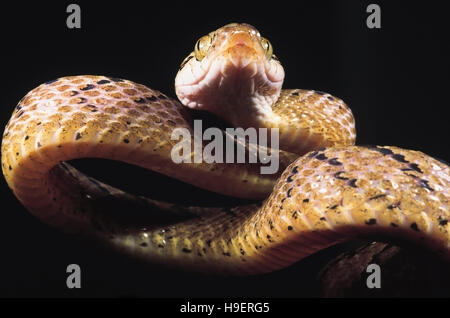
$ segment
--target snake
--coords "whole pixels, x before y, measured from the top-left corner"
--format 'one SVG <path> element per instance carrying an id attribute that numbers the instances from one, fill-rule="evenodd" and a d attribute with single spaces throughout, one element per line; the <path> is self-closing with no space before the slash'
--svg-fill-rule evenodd
<path id="1" fill-rule="evenodd" d="M 391 146 L 356 145 L 355 121 L 351 110 L 342 99 L 321 91 L 298 89 L 283 89 L 284 70 L 270 42 L 253 26 L 243 23 L 231 23 L 200 37 L 191 53 L 182 62 L 175 79 L 175 90 L 178 100 L 141 84 L 111 76 L 81 75 L 62 77 L 47 82 L 30 91 L 16 106 L 3 134 L 1 151 L 2 171 L 10 189 L 27 210 L 43 222 L 66 233 L 86 235 L 118 252 L 146 261 L 182 270 L 229 275 L 256 275 L 280 270 L 322 249 L 351 239 L 363 237 L 403 240 L 424 246 L 446 259 L 450 256 L 450 169 L 447 163 L 418 151 Z M 175 129 L 183 128 L 194 135 L 194 120 L 196 111 L 211 113 L 232 127 L 265 128 L 279 133 L 279 172 L 272 174 L 261 174 L 261 163 L 187 162 L 175 163 L 170 156 L 178 141 L 171 137 Z M 255 200 L 238 206 L 188 206 L 156 200 L 140 195 L 128 193 L 85 174 L 69 162 L 78 158 L 101 158 L 134 165 L 222 195 Z M 189 159 L 194 157 L 194 150 L 184 155 Z"/>

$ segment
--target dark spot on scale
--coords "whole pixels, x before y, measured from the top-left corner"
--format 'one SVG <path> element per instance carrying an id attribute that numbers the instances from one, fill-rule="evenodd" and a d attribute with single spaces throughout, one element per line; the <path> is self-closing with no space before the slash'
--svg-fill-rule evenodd
<path id="1" fill-rule="evenodd" d="M 287 192 L 287 197 L 290 198 L 291 197 L 291 193 L 293 189 L 294 188 L 290 188 Z"/>
<path id="2" fill-rule="evenodd" d="M 91 112 L 97 112 L 98 111 L 97 106 L 90 104 L 86 105 L 91 109 Z"/>
<path id="3" fill-rule="evenodd" d="M 39 148 L 43 146 L 41 144 L 38 140 L 37 145 L 38 149 Z"/>
<path id="4" fill-rule="evenodd" d="M 298 92 L 294 92 L 290 95 L 294 96 L 298 96 L 300 94 Z"/>
<path id="5" fill-rule="evenodd" d="M 392 150 L 385 148 L 374 146 L 376 147 L 372 147 L 370 148 L 381 153 L 384 155 L 390 155 L 395 154 L 392 151 Z"/>
<path id="6" fill-rule="evenodd" d="M 245 251 L 241 248 L 240 251 L 241 255 L 245 255 Z"/>
<path id="7" fill-rule="evenodd" d="M 293 181 L 292 177 L 294 176 L 291 175 L 287 177 L 289 178 L 286 179 L 287 182 L 292 182 Z"/>
<path id="8" fill-rule="evenodd" d="M 296 166 L 292 169 L 291 173 L 294 174 L 298 173 L 298 166 Z"/>
<path id="9" fill-rule="evenodd" d="M 157 100 L 157 97 L 153 95 L 150 97 L 146 97 L 147 101 L 151 101 L 152 102 Z"/>
<path id="10" fill-rule="evenodd" d="M 327 93 L 324 92 L 315 90 L 315 93 L 319 95 L 324 95 Z"/>
<path id="11" fill-rule="evenodd" d="M 293 228 L 290 224 L 287 228 L 289 231 L 293 230 Z"/>
<path id="12" fill-rule="evenodd" d="M 417 223 L 413 222 L 410 227 L 414 230 L 416 231 L 420 231 L 418 227 Z"/>
<path id="13" fill-rule="evenodd" d="M 328 159 L 323 153 L 318 155 L 315 157 L 315 158 L 319 160 L 327 160 Z"/>
<path id="14" fill-rule="evenodd" d="M 82 138 L 82 136 L 78 131 L 75 138 L 75 140 L 78 140 Z"/>
<path id="15" fill-rule="evenodd" d="M 19 118 L 23 115 L 24 111 L 23 109 L 19 114 L 18 112 L 17 118 Z"/>
<path id="16" fill-rule="evenodd" d="M 335 178 L 342 180 L 349 180 L 348 178 L 340 176 L 343 172 L 344 174 L 344 171 L 338 171 L 340 172 L 336 172 L 334 175 Z"/>
<path id="17" fill-rule="evenodd" d="M 293 211 L 291 215 L 294 219 L 297 219 L 298 218 L 297 211 Z"/>
<path id="18" fill-rule="evenodd" d="M 79 94 L 79 92 L 77 91 L 71 91 L 70 94 L 70 96 L 74 96 Z"/>
<path id="19" fill-rule="evenodd" d="M 440 226 L 444 226 L 448 224 L 448 220 L 447 219 L 443 219 L 440 217 L 438 218 L 439 224 Z"/>
<path id="20" fill-rule="evenodd" d="M 320 220 L 322 221 L 326 221 L 326 218 L 325 217 L 321 217 Z"/>
<path id="21" fill-rule="evenodd" d="M 140 246 L 145 247 L 148 245 L 146 242 L 143 242 L 139 244 Z"/>
<path id="22" fill-rule="evenodd" d="M 42 122 L 39 122 L 35 125 L 37 126 L 41 125 Z"/>
<path id="23" fill-rule="evenodd" d="M 133 100 L 135 101 L 135 102 L 140 104 L 145 103 L 145 99 L 144 98 L 141 98 Z"/>
<path id="24" fill-rule="evenodd" d="M 330 207 L 328 208 L 331 209 L 336 209 L 338 206 L 338 204 L 336 204 Z"/>
<path id="25" fill-rule="evenodd" d="M 388 206 L 386 207 L 391 210 L 395 208 L 399 208 L 400 204 L 400 202 L 395 202 L 397 203 L 391 204 Z"/>
<path id="26" fill-rule="evenodd" d="M 210 248 L 211 246 L 211 240 L 207 240 L 206 243 Z"/>
<path id="27" fill-rule="evenodd" d="M 327 97 L 330 101 L 334 101 L 334 97 L 333 96 L 329 96 Z"/>
<path id="28" fill-rule="evenodd" d="M 46 86 L 47 85 L 51 84 L 57 81 L 59 79 L 56 79 L 52 80 L 45 82 Z"/>
<path id="29" fill-rule="evenodd" d="M 29 139 L 29 136 L 27 135 L 24 140 L 25 140 L 25 141 Z"/>
<path id="30" fill-rule="evenodd" d="M 17 105 L 16 108 L 17 111 L 19 111 L 22 107 L 23 106 Z"/>
<path id="31" fill-rule="evenodd" d="M 428 183 L 429 181 L 424 179 L 420 179 L 419 184 L 420 186 L 425 188 L 431 191 L 434 191 L 434 189 L 430 187 Z"/>
<path id="32" fill-rule="evenodd" d="M 82 88 L 80 89 L 83 91 L 85 91 L 93 89 L 93 88 L 96 86 L 92 84 L 88 84 Z"/>
<path id="33" fill-rule="evenodd" d="M 386 196 L 386 194 L 378 194 L 380 195 L 376 195 L 368 199 L 371 200 L 375 200 Z"/>
<path id="34" fill-rule="evenodd" d="M 410 163 L 409 166 L 411 169 L 420 173 L 424 173 L 423 172 L 418 165 L 419 164 L 414 163 Z"/>
<path id="35" fill-rule="evenodd" d="M 310 158 L 315 157 L 318 153 L 318 151 L 314 151 L 312 152 L 307 156 Z"/>
<path id="36" fill-rule="evenodd" d="M 375 225 L 377 222 L 375 218 L 371 218 L 371 219 L 365 221 L 365 224 L 368 225 Z"/>
<path id="37" fill-rule="evenodd" d="M 168 99 L 165 95 L 161 94 L 157 96 L 159 97 L 157 98 L 164 100 L 164 99 Z"/>
<path id="38" fill-rule="evenodd" d="M 410 167 L 406 168 L 403 168 L 399 170 L 406 171 L 416 171 L 422 173 L 422 171 L 418 171 L 415 169 L 413 169 Z M 408 175 L 411 176 L 413 175 Z"/>
<path id="39" fill-rule="evenodd" d="M 399 226 L 395 223 L 391 223 L 389 224 L 393 227 L 397 227 Z"/>
<path id="40" fill-rule="evenodd" d="M 9 167 L 8 167 L 11 172 L 12 168 L 10 164 Z"/>
<path id="41" fill-rule="evenodd" d="M 333 158 L 329 160 L 328 163 L 332 165 L 339 166 L 337 165 L 341 165 L 343 164 L 336 159 L 338 158 Z"/>
<path id="42" fill-rule="evenodd" d="M 404 155 L 398 154 L 394 154 L 393 153 L 392 158 L 400 162 L 405 163 L 409 163 L 409 161 L 405 160 L 405 159 Z"/>
<path id="43" fill-rule="evenodd" d="M 185 253 L 191 253 L 191 249 L 189 249 L 185 247 L 181 250 Z"/>
<path id="44" fill-rule="evenodd" d="M 303 202 L 308 203 L 309 201 L 308 197 L 307 199 L 303 199 Z"/>
<path id="45" fill-rule="evenodd" d="M 357 188 L 357 187 L 356 183 L 357 179 L 352 179 L 348 181 L 348 185 L 352 187 Z"/>
<path id="46" fill-rule="evenodd" d="M 107 80 L 104 79 L 99 81 L 96 83 L 100 85 L 110 83 L 110 81 L 108 80 Z"/>
<path id="47" fill-rule="evenodd" d="M 78 104 L 86 103 L 87 101 L 87 99 L 83 97 L 79 97 L 79 101 Z"/>
<path id="48" fill-rule="evenodd" d="M 114 82 L 123 82 L 124 80 L 119 78 L 111 77 L 109 77 L 110 80 Z"/>
<path id="49" fill-rule="evenodd" d="M 229 252 L 223 252 L 223 255 L 226 256 L 230 257 L 231 256 Z"/>
<path id="50" fill-rule="evenodd" d="M 123 142 L 127 144 L 129 143 L 129 139 L 124 139 Z"/>

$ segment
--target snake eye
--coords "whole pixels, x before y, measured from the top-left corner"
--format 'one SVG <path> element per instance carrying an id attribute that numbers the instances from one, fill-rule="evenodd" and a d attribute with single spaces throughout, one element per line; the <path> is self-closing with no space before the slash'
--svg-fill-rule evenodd
<path id="1" fill-rule="evenodd" d="M 198 61 L 200 61 L 205 57 L 208 50 L 211 44 L 212 40 L 212 39 L 210 35 L 206 35 L 206 36 L 201 37 L 197 42 L 194 50 L 195 56 Z"/>
<path id="2" fill-rule="evenodd" d="M 270 59 L 272 57 L 273 53 L 273 49 L 271 43 L 265 38 L 261 37 L 261 44 L 265 52 L 267 59 Z"/>

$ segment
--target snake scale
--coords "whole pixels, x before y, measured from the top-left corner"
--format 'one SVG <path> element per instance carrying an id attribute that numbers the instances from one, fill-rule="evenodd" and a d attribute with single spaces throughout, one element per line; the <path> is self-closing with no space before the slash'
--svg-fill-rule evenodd
<path id="1" fill-rule="evenodd" d="M 29 92 L 17 105 L 5 129 L 2 142 L 2 169 L 8 185 L 23 205 L 44 222 L 68 232 L 87 234 L 118 250 L 146 260 L 184 269 L 234 275 L 247 275 L 271 272 L 287 266 L 325 247 L 356 237 L 401 238 L 424 245 L 447 258 L 450 254 L 450 226 L 449 222 L 450 172 L 448 165 L 421 152 L 388 146 L 355 146 L 355 127 L 352 113 L 343 101 L 327 93 L 296 89 L 282 89 L 284 71 L 269 42 L 251 25 L 232 23 L 200 38 L 193 51 L 183 62 L 175 80 L 176 92 L 181 103 L 145 86 L 127 80 L 103 76 L 75 76 L 63 77 L 43 84 Z M 169 155 L 176 142 L 170 135 L 177 126 L 193 131 L 193 117 L 187 107 L 211 112 L 235 127 L 279 128 L 281 173 L 270 175 L 260 174 L 257 164 L 211 163 L 174 163 Z M 182 207 L 127 193 L 83 174 L 65 161 L 78 158 L 101 158 L 120 161 L 139 166 L 221 194 L 264 201 L 232 208 Z M 120 216 L 109 215 L 103 200 L 114 198 L 137 203 L 150 215 L 161 212 L 180 217 L 164 224 L 126 220 L 133 213 L 125 208 Z"/>

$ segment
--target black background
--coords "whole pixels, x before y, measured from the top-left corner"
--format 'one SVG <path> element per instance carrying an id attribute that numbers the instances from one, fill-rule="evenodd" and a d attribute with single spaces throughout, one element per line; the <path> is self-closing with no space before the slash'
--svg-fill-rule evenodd
<path id="1" fill-rule="evenodd" d="M 254 25 L 272 44 L 286 71 L 285 88 L 304 88 L 325 91 L 344 99 L 352 109 L 357 123 L 358 144 L 394 145 L 418 150 L 450 162 L 448 114 L 449 52 L 449 30 L 442 2 L 376 1 L 382 8 L 382 29 L 366 28 L 367 1 L 173 1 L 99 2 L 79 2 L 82 12 L 82 28 L 70 30 L 66 27 L 66 7 L 70 2 L 61 1 L 57 3 L 18 3 L 2 4 L 0 22 L 1 64 L 0 125 L 4 127 L 15 105 L 29 91 L 43 82 L 65 75 L 97 74 L 126 78 L 159 90 L 174 97 L 173 83 L 179 64 L 192 49 L 197 38 L 229 22 L 245 22 Z M 315 278 L 319 269 L 343 247 L 335 247 L 304 260 L 282 271 L 262 276 L 245 278 L 216 278 L 169 271 L 117 256 L 82 240 L 61 234 L 58 230 L 47 227 L 31 216 L 19 203 L 1 179 L 1 213 L 0 296 L 173 296 L 182 297 L 205 296 L 315 296 L 321 294 Z M 66 266 L 72 263 L 80 264 L 83 273 L 82 290 L 68 290 L 65 286 Z M 152 180 L 138 180 L 148 188 L 156 187 L 161 191 L 179 191 L 179 197 L 191 197 L 190 193 L 181 189 L 156 186 Z"/>

